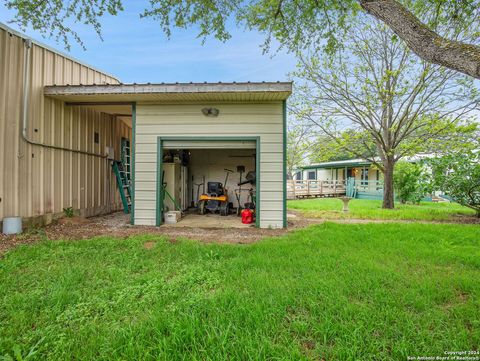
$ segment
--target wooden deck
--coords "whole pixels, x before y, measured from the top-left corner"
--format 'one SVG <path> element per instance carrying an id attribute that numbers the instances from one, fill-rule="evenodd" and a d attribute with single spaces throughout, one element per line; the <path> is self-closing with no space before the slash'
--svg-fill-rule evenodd
<path id="1" fill-rule="evenodd" d="M 345 181 L 337 181 L 303 180 L 287 180 L 287 198 L 290 199 L 313 198 L 326 197 L 338 197 L 346 195 L 346 190 Z"/>

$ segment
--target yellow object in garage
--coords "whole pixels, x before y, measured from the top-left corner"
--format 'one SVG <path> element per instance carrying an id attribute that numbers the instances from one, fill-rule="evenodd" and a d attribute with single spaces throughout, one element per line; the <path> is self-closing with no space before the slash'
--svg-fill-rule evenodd
<path id="1" fill-rule="evenodd" d="M 228 190 L 224 188 L 224 184 L 227 184 L 229 173 L 233 172 L 229 169 L 225 169 L 226 173 L 225 183 L 223 184 L 219 182 L 207 182 L 207 193 L 200 195 L 198 205 L 199 213 L 204 214 L 208 211 L 214 213 L 218 211 L 222 216 L 228 216 L 230 209 L 229 210 Z"/>

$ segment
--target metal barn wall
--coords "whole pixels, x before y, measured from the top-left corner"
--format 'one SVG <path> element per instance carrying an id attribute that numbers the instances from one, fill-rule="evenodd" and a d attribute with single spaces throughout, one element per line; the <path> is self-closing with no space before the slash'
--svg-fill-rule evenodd
<path id="1" fill-rule="evenodd" d="M 135 198 L 134 223 L 140 225 L 155 225 L 156 219 L 156 198 L 157 136 L 227 137 L 260 136 L 260 228 L 283 228 L 283 188 L 284 184 L 283 169 L 283 116 L 282 101 L 265 103 L 173 104 L 137 104 L 135 144 Z M 205 117 L 200 110 L 206 106 L 213 106 L 220 110 L 219 116 L 214 118 Z"/>
<path id="2" fill-rule="evenodd" d="M 7 216 L 37 217 L 41 221 L 48 221 L 49 217 L 38 217 L 44 215 L 60 214 L 65 207 L 72 207 L 85 215 L 97 214 L 115 209 L 120 205 L 113 176 L 107 160 L 97 157 L 60 150 L 48 149 L 40 146 L 27 144 L 21 136 L 22 98 L 23 88 L 24 39 L 0 27 L 0 220 Z M 51 145 L 104 154 L 106 145 L 114 147 L 116 159 L 120 157 L 120 137 L 131 138 L 131 129 L 123 122 L 110 115 L 83 107 L 73 106 L 66 106 L 63 102 L 44 97 L 43 90 L 44 85 L 64 84 L 118 83 L 118 80 L 46 48 L 34 43 L 30 51 L 31 61 L 30 96 L 28 106 L 29 121 L 28 136 L 31 140 Z M 99 132 L 99 144 L 94 143 L 94 132 Z"/>

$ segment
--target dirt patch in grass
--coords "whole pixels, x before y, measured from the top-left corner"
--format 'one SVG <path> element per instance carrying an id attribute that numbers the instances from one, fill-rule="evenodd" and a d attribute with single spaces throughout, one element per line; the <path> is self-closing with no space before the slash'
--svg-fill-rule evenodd
<path id="1" fill-rule="evenodd" d="M 442 307 L 445 311 L 449 311 L 460 305 L 462 305 L 468 302 L 470 297 L 471 296 L 467 293 L 462 291 L 457 291 L 454 297 L 450 300 L 443 304 Z"/>
<path id="2" fill-rule="evenodd" d="M 19 245 L 26 244 L 34 243 L 37 242 L 43 238 L 34 235 L 27 237 L 23 237 L 16 235 L 17 236 L 5 235 L 0 233 L 0 256 L 8 250 L 13 248 Z"/>
<path id="3" fill-rule="evenodd" d="M 143 248 L 149 250 L 153 249 L 155 245 L 155 241 L 148 241 L 143 244 Z"/>
<path id="4" fill-rule="evenodd" d="M 470 216 L 458 214 L 451 216 L 451 221 L 455 223 L 470 224 L 479 224 L 480 226 L 480 218 L 474 216 Z"/>
<path id="5" fill-rule="evenodd" d="M 282 229 L 234 228 L 162 227 L 140 226 L 131 226 L 130 221 L 130 215 L 122 212 L 118 212 L 107 215 L 87 218 L 74 217 L 61 219 L 45 227 L 27 230 L 23 234 L 11 236 L 0 235 L 0 255 L 20 244 L 28 244 L 44 240 L 75 240 L 88 239 L 100 236 L 108 236 L 120 238 L 127 238 L 134 235 L 145 234 L 164 235 L 170 242 L 175 243 L 182 239 L 190 239 L 208 243 L 225 243 L 246 244 L 254 242 L 267 237 L 274 237 L 282 235 L 289 231 L 307 226 L 313 223 L 300 216 L 290 219 L 288 223 L 288 230 Z M 143 247 L 154 247 L 146 243 Z"/>
<path id="6" fill-rule="evenodd" d="M 66 217 L 58 219 L 57 223 L 59 224 L 66 225 L 74 225 L 85 224 L 89 223 L 89 220 L 88 219 L 84 217 L 80 217 L 76 216 L 77 217 Z"/>
<path id="7" fill-rule="evenodd" d="M 316 345 L 314 340 L 304 340 L 302 343 L 302 348 L 305 350 L 309 351 L 314 350 Z"/>

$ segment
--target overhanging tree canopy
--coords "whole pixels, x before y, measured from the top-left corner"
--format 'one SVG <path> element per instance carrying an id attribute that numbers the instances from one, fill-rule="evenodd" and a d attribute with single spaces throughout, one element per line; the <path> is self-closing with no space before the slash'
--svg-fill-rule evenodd
<path id="1" fill-rule="evenodd" d="M 476 32 L 468 39 L 461 38 L 464 29 L 478 29 L 480 24 L 480 0 L 464 0 L 460 1 L 442 0 L 317 0 L 254 0 L 247 2 L 240 0 L 151 0 L 141 16 L 153 18 L 160 23 L 164 31 L 168 36 L 174 27 L 184 28 L 196 25 L 199 29 L 199 37 L 213 36 L 223 41 L 231 38 L 226 25 L 231 18 L 250 29 L 256 29 L 266 34 L 265 45 L 268 49 L 271 37 L 275 38 L 291 51 L 296 51 L 319 44 L 328 52 L 332 52 L 341 45 L 344 32 L 349 27 L 351 19 L 364 10 L 386 24 L 419 56 L 429 62 L 441 65 L 464 73 L 476 78 L 480 78 L 480 48 L 478 44 L 480 32 Z M 70 36 L 81 44 L 81 40 L 73 26 L 66 25 L 75 22 L 91 25 L 101 37 L 101 19 L 106 13 L 114 15 L 123 10 L 122 0 L 84 0 L 74 1 L 52 0 L 3 0 L 7 8 L 17 11 L 13 21 L 22 27 L 30 26 L 46 35 L 63 41 L 68 48 Z M 436 15 L 425 22 L 421 15 L 428 10 Z M 445 36 L 444 29 L 457 28 L 454 36 Z"/>

